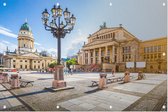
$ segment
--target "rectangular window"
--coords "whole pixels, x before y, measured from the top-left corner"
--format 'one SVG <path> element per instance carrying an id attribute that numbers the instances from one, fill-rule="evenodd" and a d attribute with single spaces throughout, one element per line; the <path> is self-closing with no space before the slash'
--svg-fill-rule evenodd
<path id="1" fill-rule="evenodd" d="M 16 62 L 16 60 L 13 60 L 13 62 Z"/>
<path id="2" fill-rule="evenodd" d="M 19 61 L 22 62 L 22 60 Z"/>
<path id="3" fill-rule="evenodd" d="M 123 62 L 125 62 L 125 59 L 123 54 Z"/>
<path id="4" fill-rule="evenodd" d="M 158 52 L 162 51 L 161 50 L 161 46 L 158 46 Z"/>
<path id="5" fill-rule="evenodd" d="M 153 52 L 153 46 L 151 46 L 150 50 L 151 48 L 151 52 Z"/>
<path id="6" fill-rule="evenodd" d="M 154 46 L 154 52 L 157 52 L 158 51 L 158 47 L 156 46 Z"/>
<path id="7" fill-rule="evenodd" d="M 96 56 L 98 56 L 98 51 L 94 52 L 96 53 Z"/>
<path id="8" fill-rule="evenodd" d="M 27 62 L 27 60 L 24 61 Z"/>
<path id="9" fill-rule="evenodd" d="M 154 54 L 154 58 L 157 58 L 157 54 Z"/>
<path id="10" fill-rule="evenodd" d="M 159 53 L 158 56 L 158 58 L 161 58 L 161 53 Z"/>
<path id="11" fill-rule="evenodd" d="M 117 54 L 117 48 L 115 48 L 115 54 Z"/>
<path id="12" fill-rule="evenodd" d="M 151 59 L 153 59 L 153 54 L 151 54 Z"/>
<path id="13" fill-rule="evenodd" d="M 22 65 L 20 65 L 21 70 L 22 69 Z"/>
<path id="14" fill-rule="evenodd" d="M 15 68 L 15 65 L 13 65 L 13 68 Z"/>
<path id="15" fill-rule="evenodd" d="M 102 51 L 101 54 L 101 56 L 104 56 L 104 51 Z"/>
<path id="16" fill-rule="evenodd" d="M 114 62 L 118 61 L 117 60 L 117 56 L 115 54 L 115 58 Z"/>

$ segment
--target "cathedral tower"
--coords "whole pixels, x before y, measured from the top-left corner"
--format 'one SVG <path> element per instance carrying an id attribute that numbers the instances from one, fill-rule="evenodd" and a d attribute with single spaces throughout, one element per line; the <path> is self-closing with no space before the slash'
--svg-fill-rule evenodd
<path id="1" fill-rule="evenodd" d="M 21 27 L 18 35 L 18 48 L 19 52 L 23 52 L 24 53 L 29 52 L 33 52 L 34 50 L 34 40 L 33 35 L 31 29 L 26 21 Z"/>

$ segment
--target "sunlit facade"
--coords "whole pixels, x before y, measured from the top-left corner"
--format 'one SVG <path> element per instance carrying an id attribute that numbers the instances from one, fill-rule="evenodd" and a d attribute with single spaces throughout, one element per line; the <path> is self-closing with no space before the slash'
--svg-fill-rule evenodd
<path id="1" fill-rule="evenodd" d="M 166 49 L 167 43 L 167 38 L 161 38 L 153 40 L 146 41 L 142 41 L 129 32 L 121 25 L 118 27 L 107 28 L 106 26 L 102 26 L 99 30 L 88 37 L 88 41 L 87 43 L 83 45 L 82 49 L 78 53 L 78 63 L 81 65 L 99 64 L 102 66 L 102 70 L 109 71 L 111 71 L 111 69 L 115 69 L 117 71 L 124 71 L 127 69 L 126 66 L 126 62 L 133 62 L 144 61 L 146 62 L 146 66 L 143 70 L 147 72 L 162 71 L 167 71 L 167 63 L 166 65 L 167 59 L 165 55 L 163 58 L 162 54 L 167 55 L 167 47 Z M 148 55 L 145 50 L 150 47 L 155 48 L 155 46 L 158 46 L 158 51 L 156 52 L 152 52 L 154 57 L 157 53 L 157 58 L 156 58 L 152 60 L 145 60 L 147 59 L 143 57 Z M 156 64 L 152 67 L 151 68 L 151 64 Z M 161 50 L 159 50 L 160 48 L 161 46 Z"/>
<path id="2" fill-rule="evenodd" d="M 3 58 L 4 62 L 4 66 L 8 68 L 13 68 L 25 70 L 32 70 L 47 69 L 49 64 L 53 61 L 56 60 L 49 56 L 44 56 L 40 55 L 34 47 L 34 38 L 31 29 L 26 21 L 21 27 L 18 36 L 18 49 L 17 49 L 13 52 L 8 51 L 8 49 L 7 48 L 6 54 Z"/>

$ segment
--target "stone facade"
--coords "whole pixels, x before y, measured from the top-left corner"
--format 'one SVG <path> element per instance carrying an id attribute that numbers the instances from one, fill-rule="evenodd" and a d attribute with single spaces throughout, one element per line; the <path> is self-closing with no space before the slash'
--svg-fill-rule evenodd
<path id="1" fill-rule="evenodd" d="M 166 50 L 167 42 L 167 37 L 154 40 L 144 41 L 142 41 L 137 38 L 136 37 L 121 26 L 118 27 L 109 28 L 105 27 L 104 27 L 99 30 L 88 37 L 88 43 L 83 45 L 82 49 L 78 53 L 78 63 L 81 65 L 100 64 L 102 65 L 102 69 L 106 69 L 110 71 L 113 67 L 116 71 L 125 71 L 126 69 L 126 62 L 132 62 L 145 61 L 147 62 L 147 66 L 145 70 L 149 72 L 153 72 L 149 68 L 150 64 L 148 63 L 153 63 L 154 59 L 152 62 L 149 60 L 147 61 L 143 58 L 144 54 L 144 46 L 148 47 L 158 45 L 162 46 L 164 48 L 159 52 L 162 53 L 166 53 L 167 55 L 167 48 Z M 160 69 L 165 71 L 166 66 L 165 62 L 167 62 L 166 56 L 165 55 L 164 59 L 164 66 Z M 160 70 L 156 67 L 152 67 L 157 71 L 159 71 Z M 159 42 L 160 44 L 157 43 Z M 159 63 L 162 64 L 163 64 L 163 63 Z"/>
<path id="2" fill-rule="evenodd" d="M 53 61 L 55 61 L 55 59 L 49 56 L 43 56 L 38 53 L 34 48 L 34 38 L 31 30 L 27 22 L 21 26 L 18 36 L 18 49 L 13 52 L 6 51 L 6 55 L 3 56 L 4 63 L 5 67 L 10 68 L 14 68 L 24 70 L 32 70 L 47 69 L 49 64 Z"/>
<path id="3" fill-rule="evenodd" d="M 146 67 L 147 65 L 146 70 L 148 72 L 163 72 L 167 71 L 167 39 L 166 37 L 164 38 L 160 38 L 144 41 L 140 43 L 140 50 L 139 48 L 140 59 L 138 59 L 146 62 Z"/>

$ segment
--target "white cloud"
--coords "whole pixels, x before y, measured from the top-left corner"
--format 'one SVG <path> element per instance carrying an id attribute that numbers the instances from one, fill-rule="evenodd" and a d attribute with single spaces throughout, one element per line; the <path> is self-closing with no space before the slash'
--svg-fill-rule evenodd
<path id="1" fill-rule="evenodd" d="M 34 43 L 34 44 L 40 46 L 42 44 L 35 42 Z"/>
<path id="2" fill-rule="evenodd" d="M 0 52 L 2 52 L 6 51 L 7 48 L 7 46 L 10 51 L 15 51 L 13 50 L 17 49 L 17 45 L 7 41 L 3 40 L 1 40 L 0 43 Z"/>
<path id="3" fill-rule="evenodd" d="M 0 34 L 10 37 L 15 38 L 17 38 L 17 35 L 13 33 L 12 32 L 12 31 L 4 27 L 0 26 Z"/>
<path id="4" fill-rule="evenodd" d="M 46 51 L 53 56 L 56 57 L 57 51 L 57 49 L 53 48 L 48 48 L 50 49 L 45 48 L 42 46 L 38 46 L 35 48 L 39 51 L 37 52 Z"/>
<path id="5" fill-rule="evenodd" d="M 78 34 L 76 38 L 74 39 L 73 40 L 71 45 L 69 45 L 71 46 L 67 48 L 67 56 L 71 56 L 77 54 L 78 50 L 81 49 L 82 45 L 83 47 L 83 43 L 87 40 L 86 37 L 88 37 L 84 34 L 82 32 L 79 28 L 78 30 Z"/>
<path id="6" fill-rule="evenodd" d="M 10 42 L 3 40 L 1 41 L 4 43 L 9 44 Z"/>

